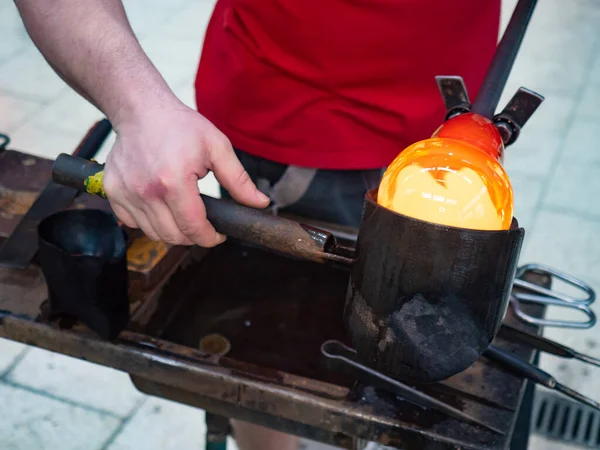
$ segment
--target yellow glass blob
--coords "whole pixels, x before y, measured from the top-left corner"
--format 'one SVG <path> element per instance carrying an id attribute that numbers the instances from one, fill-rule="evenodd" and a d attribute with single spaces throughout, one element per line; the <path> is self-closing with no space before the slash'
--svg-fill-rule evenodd
<path id="1" fill-rule="evenodd" d="M 513 193 L 511 184 L 508 176 L 497 158 L 500 147 L 493 151 L 473 144 L 474 140 L 468 138 L 473 134 L 465 133 L 465 140 L 454 137 L 434 137 L 414 144 L 405 148 L 386 170 L 379 188 L 377 201 L 382 206 L 398 213 L 422 220 L 461 228 L 483 230 L 509 230 L 513 216 Z M 470 124 L 463 131 L 469 131 Z M 440 135 L 439 129 L 435 136 Z"/>

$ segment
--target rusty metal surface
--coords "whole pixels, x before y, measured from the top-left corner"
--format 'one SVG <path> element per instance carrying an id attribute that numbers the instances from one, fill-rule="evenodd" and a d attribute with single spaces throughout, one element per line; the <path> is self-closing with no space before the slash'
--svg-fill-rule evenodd
<path id="1" fill-rule="evenodd" d="M 385 392 L 357 384 L 345 375 L 326 372 L 320 358 L 320 345 L 324 340 L 333 338 L 348 342 L 341 321 L 349 274 L 349 269 L 288 258 L 232 242 L 211 251 L 195 249 L 189 258 L 183 258 L 181 270 L 158 281 L 149 299 L 138 305 L 128 330 L 115 342 L 102 341 L 78 324 L 64 330 L 46 322 L 39 312 L 46 295 L 44 283 L 38 269 L 0 272 L 0 319 L 0 336 L 108 366 L 130 373 L 137 386 L 143 391 L 207 409 L 211 412 L 253 422 L 292 433 L 349 447 L 354 438 L 373 440 L 408 450 L 442 448 L 507 449 L 525 383 L 483 357 L 462 373 L 443 382 L 418 388 L 506 431 L 506 436 L 501 437 L 434 412 L 417 408 Z M 223 335 L 232 346 L 226 356 L 203 353 L 199 348 L 202 337 L 217 333 Z M 527 359 L 532 359 L 533 351 L 496 339 L 495 344 Z M 505 321 L 515 324 L 514 315 L 509 311 Z M 79 198 L 73 207 L 82 207 Z"/>
<path id="2" fill-rule="evenodd" d="M 0 315 L 0 335 L 47 349 L 118 369 L 157 384 L 170 386 L 207 401 L 224 402 L 250 416 L 269 415 L 279 420 L 297 423 L 296 431 L 306 427 L 313 427 L 329 433 L 378 440 L 383 443 L 404 448 L 421 448 L 436 435 L 451 448 L 460 445 L 464 448 L 499 448 L 487 444 L 498 438 L 491 433 L 478 433 L 470 426 L 438 416 L 430 416 L 424 424 L 421 412 L 410 405 L 366 388 L 358 398 L 351 394 L 345 395 L 343 388 L 275 371 L 268 371 L 245 364 L 238 368 L 228 368 L 211 362 L 212 357 L 186 351 L 181 355 L 164 350 L 154 343 L 126 332 L 114 343 L 103 341 L 81 330 L 75 331 L 60 330 L 49 325 L 11 316 Z"/>
<path id="3" fill-rule="evenodd" d="M 194 282 L 188 286 L 185 295 L 193 299 L 179 309 L 177 316 L 163 334 L 164 339 L 195 348 L 203 336 L 214 333 L 223 334 L 231 343 L 229 358 L 278 371 L 297 374 L 312 380 L 320 380 L 352 388 L 353 384 L 323 371 L 318 350 L 324 340 L 332 338 L 346 340 L 341 318 L 348 274 L 345 270 L 324 267 L 301 261 L 286 260 L 259 250 L 231 245 L 222 247 L 210 253 L 206 262 L 195 271 Z M 441 383 L 419 387 L 429 394 L 461 406 L 465 411 L 495 423 L 510 434 L 524 385 L 521 380 L 490 362 L 482 358 L 464 372 Z M 514 352 L 525 359 L 530 359 L 534 353 L 529 349 L 520 347 L 497 339 L 496 345 Z M 371 394 L 371 400 L 384 405 L 386 410 L 394 412 L 388 419 L 395 417 L 394 401 L 389 398 L 387 402 Z M 177 295 L 167 289 L 164 293 L 166 299 Z M 514 323 L 514 316 L 509 312 L 506 320 Z M 485 448 L 503 448 L 497 443 Z M 179 289 L 186 282 L 181 279 L 177 284 Z M 278 405 L 267 405 L 272 411 Z M 420 414 L 422 420 L 428 414 Z"/>
<path id="4" fill-rule="evenodd" d="M 349 442 L 349 437 L 374 440 L 405 449 L 446 448 L 506 448 L 524 382 L 482 359 L 464 373 L 440 385 L 420 387 L 432 395 L 507 430 L 507 436 L 501 437 L 434 412 L 419 409 L 384 392 L 358 385 L 344 376 L 325 371 L 319 358 L 319 344 L 327 338 L 345 339 L 341 316 L 348 274 L 346 270 L 290 259 L 230 243 L 209 252 L 201 252 L 200 261 L 190 262 L 167 283 L 153 310 L 135 316 L 131 327 L 146 334 L 126 332 L 114 343 L 99 340 L 81 327 L 65 330 L 23 318 L 4 316 L 0 322 L 0 335 L 129 372 L 140 389 L 185 403 L 203 407 L 214 413 L 257 422 L 267 426 L 337 444 Z M 198 349 L 201 338 L 212 333 L 223 334 L 232 345 L 226 357 L 205 354 Z M 519 348 L 518 354 L 531 357 L 532 351 Z M 485 391 L 488 397 L 478 398 Z"/>
<path id="5" fill-rule="evenodd" d="M 40 193 L 51 177 L 51 161 L 35 157 L 11 150 L 0 151 L 0 237 L 8 237 Z"/>

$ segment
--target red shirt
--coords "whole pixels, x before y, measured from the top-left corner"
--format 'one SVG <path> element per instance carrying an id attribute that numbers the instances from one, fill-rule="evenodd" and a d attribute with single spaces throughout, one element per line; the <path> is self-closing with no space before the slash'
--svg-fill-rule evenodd
<path id="1" fill-rule="evenodd" d="M 282 163 L 327 169 L 368 169 L 386 166 L 407 145 L 430 136 L 443 121 L 445 109 L 434 78 L 438 75 L 462 75 L 473 100 L 497 46 L 501 0 L 219 0 L 208 27 L 196 81 L 197 109 L 228 136 L 234 146 L 246 152 Z"/>

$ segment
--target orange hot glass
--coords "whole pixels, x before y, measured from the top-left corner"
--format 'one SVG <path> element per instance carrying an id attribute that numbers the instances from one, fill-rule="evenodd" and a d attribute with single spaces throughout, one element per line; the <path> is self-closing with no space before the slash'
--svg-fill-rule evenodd
<path id="1" fill-rule="evenodd" d="M 510 180 L 500 162 L 503 152 L 502 139 L 491 121 L 475 114 L 464 114 L 448 121 L 429 139 L 415 143 L 403 150 L 387 169 L 380 184 L 377 201 L 380 205 L 398 213 L 419 219 L 440 224 L 470 229 L 489 230 L 506 230 L 510 228 L 513 215 L 513 194 Z"/>
<path id="2" fill-rule="evenodd" d="M 438 128 L 432 137 L 457 139 L 470 144 L 487 153 L 494 158 L 502 162 L 504 155 L 504 144 L 501 136 L 493 122 L 485 117 L 474 113 L 465 113 L 451 119 Z"/>

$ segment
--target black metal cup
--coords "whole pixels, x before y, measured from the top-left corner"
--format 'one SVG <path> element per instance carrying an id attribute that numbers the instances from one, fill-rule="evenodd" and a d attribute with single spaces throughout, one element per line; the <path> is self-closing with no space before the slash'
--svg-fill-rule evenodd
<path id="1" fill-rule="evenodd" d="M 91 209 L 62 211 L 43 220 L 38 227 L 39 237 L 39 260 L 48 287 L 50 315 L 54 317 L 65 314 L 78 319 L 104 339 L 114 339 L 127 325 L 130 315 L 128 297 L 128 276 L 126 254 L 127 247 L 125 234 L 111 214 L 104 211 Z"/>
<path id="2" fill-rule="evenodd" d="M 436 382 L 461 372 L 475 362 L 487 348 L 498 331 L 507 309 L 512 285 L 525 232 L 514 219 L 509 231 L 490 231 L 463 229 L 431 223 L 395 213 L 377 204 L 377 190 L 372 190 L 366 195 L 357 245 L 358 257 L 351 274 L 344 315 L 345 324 L 354 346 L 365 363 L 386 374 L 412 382 Z"/>

